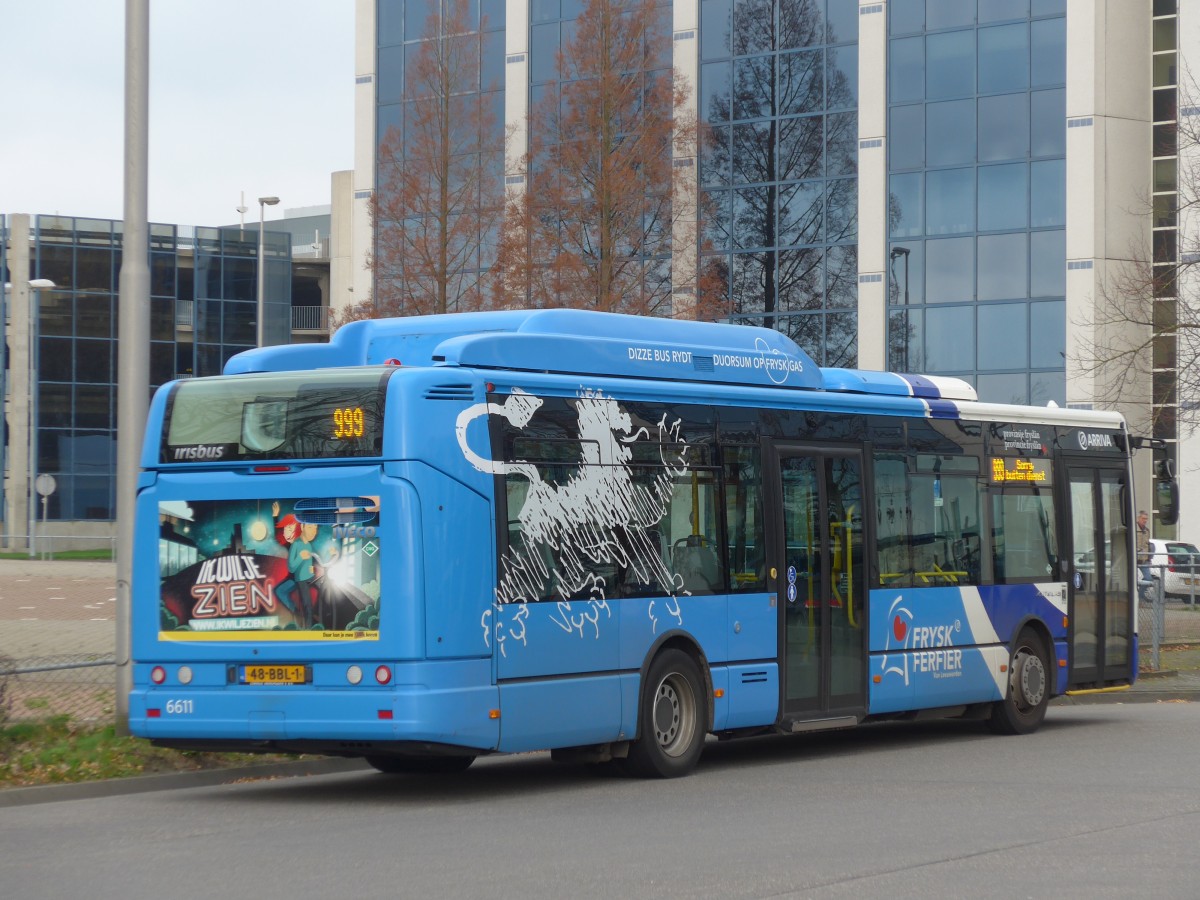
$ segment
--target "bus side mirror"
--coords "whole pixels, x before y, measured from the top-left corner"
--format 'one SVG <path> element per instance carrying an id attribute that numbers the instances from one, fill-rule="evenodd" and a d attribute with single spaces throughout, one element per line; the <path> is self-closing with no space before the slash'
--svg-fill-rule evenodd
<path id="1" fill-rule="evenodd" d="M 1158 464 L 1155 482 L 1155 503 L 1158 521 L 1163 525 L 1172 525 L 1177 522 L 1179 509 L 1179 490 L 1170 461 L 1164 461 Z"/>

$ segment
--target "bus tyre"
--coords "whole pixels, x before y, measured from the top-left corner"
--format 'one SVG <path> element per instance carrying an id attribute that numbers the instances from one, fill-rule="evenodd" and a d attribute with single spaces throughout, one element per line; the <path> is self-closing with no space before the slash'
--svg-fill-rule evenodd
<path id="1" fill-rule="evenodd" d="M 632 774 L 642 777 L 680 777 L 690 773 L 699 759 L 707 730 L 707 699 L 700 670 L 691 656 L 679 650 L 667 649 L 656 657 L 649 668 L 643 687 L 639 709 L 639 738 L 631 744 L 625 768 Z"/>
<path id="2" fill-rule="evenodd" d="M 387 774 L 452 774 L 465 771 L 475 760 L 475 756 L 433 756 L 429 757 L 407 756 L 368 756 L 364 758 L 367 763 L 380 772 Z"/>
<path id="3" fill-rule="evenodd" d="M 1048 654 L 1040 637 L 1033 630 L 1025 629 L 1019 634 L 1010 660 L 1007 696 L 994 704 L 989 722 L 992 731 L 999 734 L 1028 734 L 1036 730 L 1044 719 L 1050 694 Z"/>

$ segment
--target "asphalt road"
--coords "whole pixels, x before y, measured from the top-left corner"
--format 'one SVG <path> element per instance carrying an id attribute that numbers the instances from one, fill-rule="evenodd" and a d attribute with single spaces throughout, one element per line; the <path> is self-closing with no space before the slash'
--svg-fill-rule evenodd
<path id="1" fill-rule="evenodd" d="M 1164 702 L 1055 707 L 1037 735 L 1000 739 L 972 723 L 941 722 L 867 727 L 856 731 L 709 745 L 695 775 L 677 781 L 636 781 L 583 767 L 557 766 L 544 754 L 480 760 L 468 773 L 442 778 L 385 776 L 367 770 L 6 807 L 0 814 L 0 890 L 5 898 L 143 898 L 490 897 L 1076 897 L 1196 897 L 1200 794 L 1196 773 L 1200 704 Z"/>

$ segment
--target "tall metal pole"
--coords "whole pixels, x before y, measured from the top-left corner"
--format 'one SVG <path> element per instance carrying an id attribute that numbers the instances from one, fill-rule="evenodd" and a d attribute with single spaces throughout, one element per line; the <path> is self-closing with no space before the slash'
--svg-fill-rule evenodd
<path id="1" fill-rule="evenodd" d="M 258 238 L 257 293 L 256 300 L 256 317 L 257 321 L 256 336 L 256 347 L 264 347 L 265 333 L 265 206 L 279 204 L 279 197 L 259 197 L 258 201 L 260 208 L 260 218 Z"/>
<path id="2" fill-rule="evenodd" d="M 123 253 L 119 281 L 117 539 L 116 729 L 121 733 L 128 733 L 129 697 L 132 681 L 130 629 L 136 495 L 141 450 L 149 401 L 150 275 L 148 257 L 148 125 L 149 63 L 149 0 L 126 0 L 124 215 Z M 156 526 L 144 532 L 157 535 Z M 158 548 L 150 548 L 156 560 Z"/>
<path id="3" fill-rule="evenodd" d="M 29 289 L 29 326 L 28 330 L 29 350 L 29 382 L 30 388 L 28 432 L 27 436 L 29 449 L 27 495 L 28 493 L 28 555 L 32 560 L 36 555 L 36 500 L 35 485 L 38 469 L 38 427 L 39 417 L 38 402 L 39 392 L 38 371 L 38 323 L 40 308 L 40 290 Z"/>

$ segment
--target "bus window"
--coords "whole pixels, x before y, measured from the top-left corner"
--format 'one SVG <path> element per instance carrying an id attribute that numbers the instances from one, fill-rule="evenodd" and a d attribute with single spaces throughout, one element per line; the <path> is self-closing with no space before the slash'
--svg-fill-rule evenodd
<path id="1" fill-rule="evenodd" d="M 762 502 L 762 477 L 759 448 L 754 447 L 725 446 L 722 452 L 724 470 L 726 519 L 728 534 L 726 550 L 726 564 L 730 573 L 730 589 L 735 592 L 753 592 L 766 590 L 764 532 Z"/>
<path id="2" fill-rule="evenodd" d="M 938 586 L 979 583 L 982 573 L 978 461 L 977 457 L 918 454 L 907 457 L 896 455 L 877 455 L 875 459 L 876 526 L 880 587 Z"/>
<path id="3" fill-rule="evenodd" d="M 997 584 L 1058 580 L 1058 556 L 1057 552 L 1054 509 L 1051 496 L 1025 490 L 1017 491 L 992 492 L 992 529 L 994 573 Z"/>

